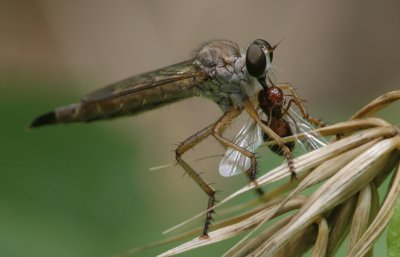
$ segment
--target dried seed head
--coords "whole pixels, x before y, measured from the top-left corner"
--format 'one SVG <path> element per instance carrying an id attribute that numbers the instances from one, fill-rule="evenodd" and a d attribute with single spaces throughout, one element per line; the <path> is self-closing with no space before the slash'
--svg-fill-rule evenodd
<path id="1" fill-rule="evenodd" d="M 332 256 L 348 235 L 347 257 L 364 256 L 371 250 L 374 243 L 387 225 L 394 211 L 395 204 L 400 192 L 400 177 L 399 154 L 400 144 L 399 127 L 377 118 L 364 118 L 400 98 L 400 91 L 394 91 L 380 97 L 369 104 L 352 117 L 353 120 L 322 128 L 317 131 L 324 135 L 344 135 L 340 140 L 332 142 L 326 146 L 303 155 L 293 160 L 297 175 L 300 180 L 298 184 L 283 184 L 278 188 L 266 193 L 264 201 L 253 202 L 247 205 L 239 205 L 234 208 L 243 213 L 214 224 L 207 240 L 195 238 L 158 256 L 170 256 L 227 239 L 249 231 L 251 232 L 226 253 L 224 257 L 257 256 L 301 256 L 312 247 L 312 256 Z M 290 171 L 285 163 L 260 177 L 257 181 L 259 186 L 266 186 L 274 182 L 290 178 Z M 383 202 L 379 207 L 379 197 L 377 189 L 390 174 L 394 174 Z M 239 195 L 254 189 L 255 184 L 248 184 L 217 204 L 214 208 L 218 208 Z M 312 186 L 319 186 L 310 196 L 302 195 L 305 189 Z M 262 226 L 270 220 L 270 226 Z M 294 139 L 284 138 L 284 142 Z M 271 220 L 277 216 L 281 219 Z M 191 231 L 191 235 L 197 231 Z"/>

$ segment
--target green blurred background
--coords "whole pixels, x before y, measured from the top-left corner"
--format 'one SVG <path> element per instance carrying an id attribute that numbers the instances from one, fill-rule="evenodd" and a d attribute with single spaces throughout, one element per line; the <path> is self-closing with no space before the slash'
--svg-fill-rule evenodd
<path id="1" fill-rule="evenodd" d="M 0 127 L 0 257 L 84 256 L 89 257 L 111 256 L 127 249 L 163 238 L 160 232 L 203 210 L 206 204 L 206 198 L 197 186 L 187 178 L 178 166 L 159 171 L 148 171 L 150 167 L 172 162 L 175 144 L 218 118 L 222 114 L 216 105 L 204 99 L 191 99 L 135 117 L 99 123 L 48 127 L 28 131 L 27 126 L 34 117 L 57 106 L 77 101 L 82 95 L 94 89 L 131 75 L 168 65 L 185 59 L 198 44 L 216 38 L 230 39 L 244 46 L 254 38 L 263 38 L 275 43 L 284 38 L 276 52 L 274 62 L 278 81 L 288 81 L 294 84 L 302 97 L 308 100 L 307 106 L 310 113 L 329 122 L 344 120 L 369 100 L 383 93 L 400 88 L 400 21 L 398 1 L 242 1 L 79 1 L 4 1 L 0 2 L 0 85 L 1 91 L 0 112 L 2 120 Z M 248 181 L 244 177 L 220 178 L 217 171 L 218 159 L 211 159 L 194 165 L 199 170 L 206 171 L 204 176 L 221 190 L 219 200 Z M 214 140 L 209 140 L 187 155 L 187 159 L 224 152 Z M 220 256 L 234 241 L 191 252 L 190 256 Z M 283 161 L 268 152 L 262 161 L 264 171 Z M 384 115 L 393 122 L 399 122 L 398 105 Z M 169 246 L 143 252 L 138 256 L 153 256 Z M 383 240 L 377 251 L 384 251 L 385 244 Z"/>

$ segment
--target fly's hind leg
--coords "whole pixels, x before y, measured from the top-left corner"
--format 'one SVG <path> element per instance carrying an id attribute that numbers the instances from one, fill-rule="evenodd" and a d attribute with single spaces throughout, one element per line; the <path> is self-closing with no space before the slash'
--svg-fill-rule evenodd
<path id="1" fill-rule="evenodd" d="M 293 103 L 297 106 L 301 113 L 302 117 L 314 125 L 318 127 L 324 127 L 325 125 L 324 123 L 320 121 L 320 119 L 312 117 L 309 115 L 303 103 L 304 100 L 301 100 L 293 86 L 289 83 L 285 83 L 283 84 L 278 84 L 277 86 L 281 89 L 290 91 L 291 94 L 293 98 L 291 99 L 290 100 L 285 109 L 286 113 L 289 109 L 291 104 Z"/>
<path id="2" fill-rule="evenodd" d="M 214 206 L 215 200 L 215 196 L 216 190 L 199 175 L 199 174 L 180 157 L 187 151 L 202 141 L 210 135 L 211 135 L 214 124 L 211 124 L 205 128 L 180 143 L 175 151 L 176 159 L 177 162 L 184 170 L 201 188 L 209 197 L 208 201 L 207 210 Z M 213 210 L 209 210 L 211 211 L 207 211 L 206 216 L 204 227 L 201 238 L 208 238 L 208 233 L 209 227 L 211 223 Z"/>
<path id="3" fill-rule="evenodd" d="M 257 160 L 255 154 L 233 143 L 229 140 L 221 136 L 222 133 L 226 127 L 228 125 L 240 114 L 241 110 L 237 109 L 233 109 L 222 116 L 215 124 L 212 130 L 212 135 L 222 144 L 227 147 L 229 147 L 241 153 L 247 157 L 251 159 L 251 164 L 249 169 L 244 173 L 247 175 L 251 182 L 255 184 L 257 193 L 262 196 L 264 193 L 262 189 L 258 187 L 256 180 L 257 176 Z"/>
<path id="4" fill-rule="evenodd" d="M 288 167 L 291 174 L 291 181 L 296 180 L 297 180 L 296 174 L 293 162 L 293 157 L 290 149 L 286 146 L 282 140 L 282 138 L 274 132 L 271 128 L 264 124 L 264 123 L 258 115 L 251 101 L 245 98 L 244 102 L 246 110 L 249 114 L 257 123 L 261 128 L 269 137 L 270 139 L 276 141 L 287 161 Z"/>

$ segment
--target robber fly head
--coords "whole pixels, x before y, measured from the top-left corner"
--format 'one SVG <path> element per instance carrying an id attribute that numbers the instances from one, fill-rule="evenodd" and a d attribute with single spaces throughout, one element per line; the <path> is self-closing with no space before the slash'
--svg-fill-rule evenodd
<path id="1" fill-rule="evenodd" d="M 258 79 L 262 86 L 266 89 L 267 87 L 265 79 L 268 71 L 271 67 L 271 63 L 273 58 L 273 52 L 277 45 L 273 46 L 265 40 L 261 39 L 255 39 L 250 45 L 247 50 L 246 55 L 246 64 L 247 72 L 252 76 Z"/>

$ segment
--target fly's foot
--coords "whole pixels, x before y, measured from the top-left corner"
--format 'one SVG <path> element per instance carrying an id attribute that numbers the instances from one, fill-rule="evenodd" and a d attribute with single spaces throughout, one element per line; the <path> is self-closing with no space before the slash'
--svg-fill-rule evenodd
<path id="1" fill-rule="evenodd" d="M 249 169 L 245 172 L 251 182 L 255 184 L 257 195 L 258 193 L 261 197 L 262 196 L 264 195 L 264 191 L 259 187 L 257 180 L 257 161 L 255 157 L 253 158 L 251 158 L 251 165 Z"/>
<path id="2" fill-rule="evenodd" d="M 201 240 L 205 240 L 210 239 L 210 236 L 208 234 L 204 234 L 200 236 L 199 239 Z"/>
<path id="3" fill-rule="evenodd" d="M 212 221 L 213 221 L 212 214 L 216 212 L 213 210 L 209 210 L 209 209 L 213 207 L 216 201 L 214 193 L 213 195 L 211 195 L 208 202 L 207 211 L 206 215 L 205 222 L 202 234 L 199 238 L 200 239 L 208 239 L 210 238 L 208 234 L 209 229 Z"/>
<path id="4" fill-rule="evenodd" d="M 297 183 L 298 179 L 296 174 L 297 173 L 293 171 L 291 172 L 291 176 L 290 180 L 291 182 L 296 181 Z"/>

